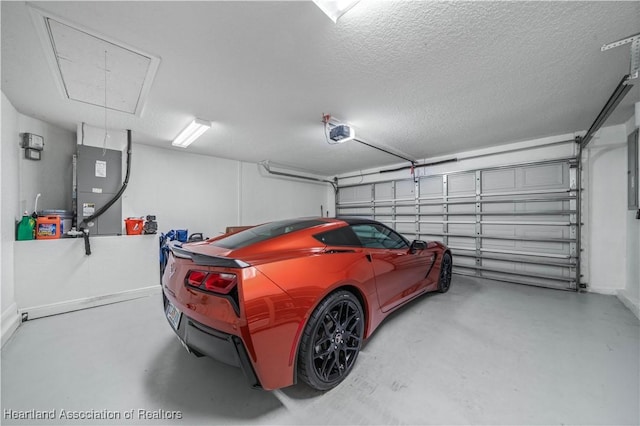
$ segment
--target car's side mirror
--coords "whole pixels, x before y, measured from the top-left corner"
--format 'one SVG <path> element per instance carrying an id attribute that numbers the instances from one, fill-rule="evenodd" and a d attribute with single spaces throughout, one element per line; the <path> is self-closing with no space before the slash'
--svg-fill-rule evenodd
<path id="1" fill-rule="evenodd" d="M 410 249 L 410 253 L 415 253 L 416 251 L 423 250 L 427 248 L 427 243 L 424 241 L 418 240 L 414 240 L 411 244 Z"/>

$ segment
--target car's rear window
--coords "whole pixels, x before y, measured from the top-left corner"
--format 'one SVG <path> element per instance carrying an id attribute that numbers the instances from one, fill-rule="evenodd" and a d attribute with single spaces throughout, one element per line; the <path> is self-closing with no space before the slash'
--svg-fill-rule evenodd
<path id="1" fill-rule="evenodd" d="M 257 226 L 215 241 L 210 244 L 215 246 L 233 250 L 238 249 L 276 237 L 293 232 L 319 225 L 326 222 L 315 220 L 284 220 Z"/>
<path id="2" fill-rule="evenodd" d="M 346 226 L 341 228 L 321 233 L 313 236 L 316 239 L 329 246 L 362 246 L 360 241 L 350 226 Z"/>

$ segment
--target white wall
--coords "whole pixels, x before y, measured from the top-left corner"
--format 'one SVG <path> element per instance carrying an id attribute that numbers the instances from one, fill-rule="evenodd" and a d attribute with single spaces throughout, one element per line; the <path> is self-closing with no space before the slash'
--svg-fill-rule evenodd
<path id="1" fill-rule="evenodd" d="M 627 210 L 626 215 L 626 283 L 625 288 L 619 291 L 618 296 L 622 302 L 640 318 L 640 220 L 636 219 L 636 211 L 631 211 Z M 636 114 L 626 124 L 626 133 L 630 135 L 636 128 L 640 127 L 640 101 L 636 105 Z M 638 155 L 638 160 L 640 165 L 640 149 Z"/>
<path id="2" fill-rule="evenodd" d="M 159 281 L 158 244 L 156 236 L 150 235 L 140 236 L 103 236 L 90 238 L 92 255 L 85 255 L 84 239 L 69 239 L 16 241 L 14 245 L 15 273 L 15 297 L 20 313 L 27 313 L 29 319 L 101 305 L 142 296 L 160 291 Z"/>
<path id="3" fill-rule="evenodd" d="M 3 345 L 19 324 L 15 300 L 14 279 L 14 262 L 13 247 L 15 236 L 15 220 L 20 216 L 19 202 L 18 179 L 19 144 L 18 113 L 2 92 L 1 97 L 1 110 L 0 185 L 1 189 L 0 214 L 0 230 L 1 238 L 0 251 L 1 299 L 0 303 L 1 309 L 1 340 Z"/>
<path id="4" fill-rule="evenodd" d="M 123 218 L 156 215 L 160 233 L 173 229 L 188 229 L 190 233 L 201 232 L 208 236 L 215 236 L 225 231 L 227 226 L 252 225 L 285 218 L 320 215 L 320 206 L 333 213 L 334 207 L 333 190 L 329 184 L 317 184 L 291 179 L 278 178 L 265 174 L 257 164 L 219 158 L 190 153 L 188 149 L 183 150 L 165 149 L 136 143 L 136 136 L 134 132 L 130 181 L 123 197 Z M 84 143 L 93 146 L 102 146 L 104 139 L 104 130 L 84 125 Z M 123 149 L 126 145 L 126 132 L 110 130 L 106 145 L 111 149 Z M 78 125 L 78 143 L 82 142 L 83 129 Z"/>
<path id="5" fill-rule="evenodd" d="M 26 159 L 20 154 L 19 168 L 20 206 L 21 211 L 33 212 L 36 194 L 42 194 L 38 202 L 38 210 L 51 209 L 71 210 L 72 204 L 72 156 L 76 151 L 75 133 L 62 129 L 40 120 L 18 113 L 18 124 L 20 133 L 32 133 L 43 136 L 45 145 L 40 162 Z"/>
<path id="6" fill-rule="evenodd" d="M 327 211 L 334 212 L 335 204 L 332 187 L 327 184 L 318 184 L 284 179 L 268 175 L 259 164 L 241 162 L 240 167 L 241 208 L 238 224 L 248 225 L 261 223 L 274 220 L 299 217 L 326 216 Z"/>
<path id="7" fill-rule="evenodd" d="M 626 252 L 627 236 L 626 232 L 627 212 L 627 161 L 626 157 L 627 145 L 626 129 L 624 125 L 601 128 L 583 153 L 583 187 L 585 188 L 583 200 L 583 259 L 587 259 L 583 266 L 584 280 L 591 290 L 603 293 L 614 294 L 626 285 Z"/>
<path id="8" fill-rule="evenodd" d="M 132 164 L 130 181 L 123 198 L 123 217 L 138 217 L 150 214 L 156 214 L 160 231 L 165 232 L 171 229 L 188 229 L 189 233 L 202 232 L 207 236 L 214 236 L 223 231 L 226 226 L 238 224 L 238 172 L 239 162 L 207 156 L 134 144 L 132 151 Z"/>
<path id="9" fill-rule="evenodd" d="M 17 311 L 15 279 L 16 275 L 15 238 L 15 223 L 25 210 L 33 212 L 36 193 L 42 193 L 37 209 L 71 209 L 71 156 L 75 149 L 75 137 L 73 133 L 56 127 L 45 122 L 20 114 L 11 104 L 4 94 L 2 94 L 2 120 L 1 173 L 2 202 L 0 219 L 2 238 L 1 250 L 2 340 L 3 344 L 19 324 Z M 45 143 L 41 161 L 26 160 L 20 147 L 20 134 L 24 132 L 34 133 L 44 137 Z M 20 265 L 19 268 L 28 268 L 28 265 Z"/>

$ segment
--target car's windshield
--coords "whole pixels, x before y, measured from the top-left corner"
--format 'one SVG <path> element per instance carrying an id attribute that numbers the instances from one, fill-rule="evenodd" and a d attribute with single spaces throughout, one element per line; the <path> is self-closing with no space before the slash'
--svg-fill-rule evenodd
<path id="1" fill-rule="evenodd" d="M 325 223 L 318 220 L 288 220 L 273 222 L 257 226 L 215 241 L 210 244 L 215 246 L 234 250 L 241 248 L 295 231 L 301 230 Z"/>

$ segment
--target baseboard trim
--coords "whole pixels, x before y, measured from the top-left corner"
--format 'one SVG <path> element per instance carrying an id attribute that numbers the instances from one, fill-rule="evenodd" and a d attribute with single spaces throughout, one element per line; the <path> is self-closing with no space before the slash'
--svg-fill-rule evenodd
<path id="1" fill-rule="evenodd" d="M 640 321 L 640 303 L 631 299 L 626 295 L 624 290 L 617 292 L 617 297 Z"/>
<path id="2" fill-rule="evenodd" d="M 591 287 L 587 288 L 587 291 L 593 293 L 605 295 L 614 295 L 614 296 L 618 294 L 620 290 L 616 289 L 602 288 L 594 288 Z"/>
<path id="3" fill-rule="evenodd" d="M 78 299 L 57 303 L 18 309 L 21 319 L 25 313 L 28 320 L 80 310 L 115 303 L 146 297 L 161 292 L 161 285 L 152 286 L 110 294 L 92 297 Z"/>
<path id="4" fill-rule="evenodd" d="M 0 346 L 4 346 L 5 343 L 9 340 L 20 324 L 20 320 L 16 303 L 14 302 L 3 312 L 0 318 L 1 326 L 1 341 Z"/>

